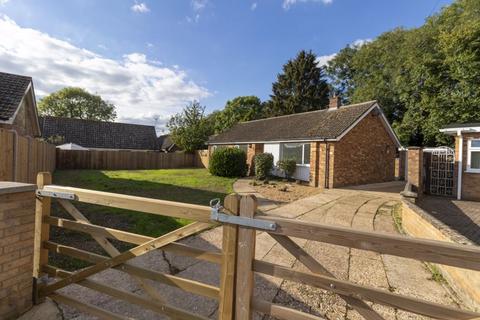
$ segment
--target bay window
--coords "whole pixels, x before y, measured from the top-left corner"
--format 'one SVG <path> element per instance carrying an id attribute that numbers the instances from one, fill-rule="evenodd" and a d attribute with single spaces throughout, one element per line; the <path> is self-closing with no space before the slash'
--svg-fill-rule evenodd
<path id="1" fill-rule="evenodd" d="M 480 139 L 471 139 L 468 141 L 468 145 L 467 166 L 467 171 L 480 173 Z"/>
<path id="2" fill-rule="evenodd" d="M 294 159 L 298 165 L 310 165 L 310 143 L 280 143 L 280 160 Z"/>

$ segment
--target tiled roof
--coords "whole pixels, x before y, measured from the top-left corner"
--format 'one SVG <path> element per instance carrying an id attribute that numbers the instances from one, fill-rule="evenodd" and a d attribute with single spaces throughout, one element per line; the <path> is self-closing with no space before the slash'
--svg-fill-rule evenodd
<path id="1" fill-rule="evenodd" d="M 246 143 L 266 141 L 281 141 L 304 140 L 327 139 L 334 139 L 341 135 L 347 129 L 376 103 L 376 101 L 370 101 L 347 106 L 342 106 L 335 110 L 326 109 L 315 111 L 270 118 L 239 123 L 235 125 L 229 130 L 223 133 L 210 137 L 208 144 L 241 142 Z"/>
<path id="2" fill-rule="evenodd" d="M 30 77 L 23 76 L 12 74 L 0 72 L 0 121 L 6 121 L 13 117 L 28 87 L 32 80 Z"/>
<path id="3" fill-rule="evenodd" d="M 39 119 L 43 137 L 47 139 L 52 136 L 60 136 L 64 138 L 64 143 L 74 143 L 87 148 L 126 149 L 157 150 L 157 139 L 154 126 L 139 125 L 133 124 L 77 119 L 46 116 Z"/>

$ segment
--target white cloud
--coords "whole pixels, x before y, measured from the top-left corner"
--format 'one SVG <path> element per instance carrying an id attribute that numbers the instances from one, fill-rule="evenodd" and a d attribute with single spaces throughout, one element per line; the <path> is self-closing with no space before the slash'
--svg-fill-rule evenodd
<path id="1" fill-rule="evenodd" d="M 187 16 L 185 20 L 189 23 L 194 23 L 192 22 L 198 23 L 200 19 L 202 13 L 209 3 L 209 0 L 192 0 L 191 2 L 191 6 L 193 11 L 193 15 L 191 16 Z"/>
<path id="2" fill-rule="evenodd" d="M 194 99 L 199 99 L 207 97 L 212 94 L 205 88 L 198 85 L 189 78 L 185 71 L 172 67 L 161 67 L 154 61 L 150 61 L 143 53 L 132 53 L 124 55 L 120 60 L 109 59 L 91 51 L 75 46 L 69 42 L 55 38 L 45 33 L 32 29 L 22 27 L 6 16 L 0 16 L 0 71 L 29 75 L 33 77 L 37 98 L 67 86 L 76 86 L 84 88 L 90 92 L 99 94 L 105 99 L 116 105 L 119 119 L 140 119 L 151 118 L 155 113 L 167 117 L 179 111 L 185 104 Z"/>
<path id="3" fill-rule="evenodd" d="M 255 2 L 253 3 L 252 4 L 250 8 L 252 11 L 256 10 L 257 6 L 257 3 Z"/>
<path id="4" fill-rule="evenodd" d="M 103 50 L 107 50 L 108 48 L 103 44 L 98 44 L 97 47 Z"/>
<path id="5" fill-rule="evenodd" d="M 141 3 L 135 2 L 134 5 L 131 6 L 131 10 L 135 12 L 141 13 L 145 13 L 150 11 L 150 10 L 146 4 L 147 3 Z"/>
<path id="6" fill-rule="evenodd" d="M 358 39 L 351 43 L 350 46 L 359 47 L 360 47 L 370 42 L 372 42 L 372 39 L 368 38 L 366 39 Z"/>
<path id="7" fill-rule="evenodd" d="M 336 54 L 335 52 L 334 54 L 319 56 L 316 59 L 317 64 L 319 67 L 326 66 L 328 62 L 334 58 L 335 58 Z"/>
<path id="8" fill-rule="evenodd" d="M 0 6 L 4 6 L 5 4 L 9 2 L 9 0 L 0 0 Z"/>
<path id="9" fill-rule="evenodd" d="M 320 2 L 326 5 L 330 4 L 334 1 L 332 0 L 283 0 L 283 2 L 282 7 L 286 10 L 287 10 L 292 6 L 298 3 L 313 2 Z"/>
<path id="10" fill-rule="evenodd" d="M 324 66 L 326 66 L 329 61 L 333 59 L 334 59 L 337 54 L 338 53 L 332 53 L 334 54 L 318 56 L 316 59 L 317 64 L 319 67 Z M 350 44 L 347 46 L 354 47 L 360 47 L 370 42 L 372 42 L 372 39 L 368 38 L 366 39 L 358 39 L 354 41 Z"/>
<path id="11" fill-rule="evenodd" d="M 153 48 L 154 46 L 154 44 L 149 42 L 146 43 L 146 44 L 148 48 Z"/>

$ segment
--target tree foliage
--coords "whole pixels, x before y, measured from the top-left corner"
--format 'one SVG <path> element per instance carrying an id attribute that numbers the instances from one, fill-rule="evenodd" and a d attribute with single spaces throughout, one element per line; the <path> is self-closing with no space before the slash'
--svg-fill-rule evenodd
<path id="1" fill-rule="evenodd" d="M 379 101 L 403 144 L 418 145 L 440 145 L 449 143 L 450 139 L 438 131 L 440 127 L 452 122 L 479 121 L 480 114 L 480 0 L 458 0 L 451 5 L 443 9 L 440 13 L 429 18 L 423 26 L 411 30 L 397 29 L 385 33 L 372 42 L 360 47 L 346 47 L 328 64 L 326 71 L 335 89 L 343 95 L 351 103 L 375 99 Z"/>
<path id="2" fill-rule="evenodd" d="M 271 100 L 267 104 L 267 116 L 273 116 L 284 115 L 322 109 L 328 105 L 328 98 L 329 90 L 328 85 L 324 78 L 323 72 L 316 62 L 316 56 L 310 51 L 308 52 L 303 50 L 298 53 L 295 59 L 289 60 L 283 67 L 283 72 L 277 75 L 277 80 L 272 86 L 272 91 Z"/>
<path id="3" fill-rule="evenodd" d="M 41 99 L 39 102 L 38 107 L 39 113 L 44 116 L 51 116 L 84 119 L 106 121 L 111 121 L 115 120 L 116 116 L 115 106 L 112 104 L 105 101 L 98 95 L 92 94 L 81 88 L 73 87 L 66 87 Z"/>
<path id="4" fill-rule="evenodd" d="M 227 102 L 224 109 L 220 112 L 218 114 L 215 119 L 215 132 L 220 133 L 232 127 L 235 123 L 259 119 L 262 115 L 262 102 L 258 97 L 254 96 L 240 96 L 228 101 Z"/>
<path id="5" fill-rule="evenodd" d="M 172 139 L 178 146 L 188 152 L 193 152 L 194 150 L 203 149 L 208 138 L 211 133 L 209 123 L 210 125 L 209 119 L 204 116 L 205 107 L 201 106 L 198 101 L 194 101 L 189 104 L 179 113 L 171 117 L 167 125 Z"/>

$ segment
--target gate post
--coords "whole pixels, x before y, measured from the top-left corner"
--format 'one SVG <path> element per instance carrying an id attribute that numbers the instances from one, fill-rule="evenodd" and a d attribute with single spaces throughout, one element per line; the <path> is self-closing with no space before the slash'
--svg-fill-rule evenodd
<path id="1" fill-rule="evenodd" d="M 48 241 L 49 239 L 49 225 L 43 221 L 44 217 L 49 216 L 51 209 L 51 197 L 37 197 L 36 201 L 35 218 L 34 250 L 33 267 L 34 288 L 33 289 L 33 299 L 35 304 L 41 303 L 43 299 L 39 299 L 38 294 L 38 290 L 41 283 L 40 279 L 42 274 L 42 266 L 47 265 L 48 263 L 48 250 L 43 248 L 43 242 Z M 47 172 L 40 172 L 37 176 L 37 188 L 41 190 L 44 186 L 52 183 L 51 173 Z"/>
<path id="2" fill-rule="evenodd" d="M 236 284 L 235 320 L 250 320 L 252 317 L 251 303 L 253 294 L 254 282 L 253 261 L 255 257 L 255 229 L 243 227 L 239 226 L 238 235 L 237 270 Z M 253 218 L 257 207 L 257 198 L 253 195 L 246 195 L 241 197 L 240 204 L 240 217 Z"/>
<path id="3" fill-rule="evenodd" d="M 219 308 L 218 319 L 221 320 L 233 320 L 233 318 L 235 307 L 235 283 L 237 256 L 237 242 L 238 226 L 235 225 L 223 224 L 222 253 L 222 258 L 220 278 Z M 240 211 L 240 196 L 237 194 L 229 194 L 224 201 L 224 206 L 226 210 L 225 214 L 238 215 Z"/>
<path id="4" fill-rule="evenodd" d="M 412 185 L 413 189 L 412 191 L 417 193 L 418 198 L 422 197 L 423 193 L 423 149 L 419 147 L 408 147 L 408 157 L 407 155 L 408 162 L 408 182 Z"/>

